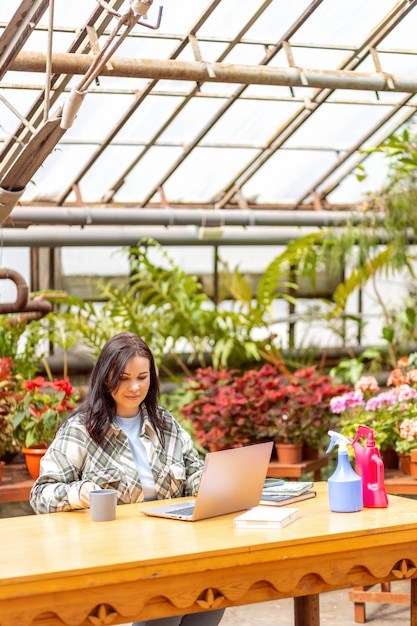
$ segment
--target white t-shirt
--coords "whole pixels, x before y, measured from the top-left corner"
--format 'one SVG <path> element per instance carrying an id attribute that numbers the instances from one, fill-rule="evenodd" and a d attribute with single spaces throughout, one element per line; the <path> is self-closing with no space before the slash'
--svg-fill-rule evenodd
<path id="1" fill-rule="evenodd" d="M 132 454 L 134 460 L 140 476 L 145 501 L 156 500 L 155 484 L 145 448 L 139 437 L 142 426 L 142 417 L 140 413 L 136 417 L 130 418 L 116 417 L 117 422 L 128 439 Z"/>

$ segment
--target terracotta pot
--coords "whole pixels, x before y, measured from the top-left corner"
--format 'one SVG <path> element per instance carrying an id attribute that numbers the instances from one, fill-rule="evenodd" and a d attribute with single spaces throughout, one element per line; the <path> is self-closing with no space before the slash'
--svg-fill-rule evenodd
<path id="1" fill-rule="evenodd" d="M 410 472 L 411 476 L 413 479 L 417 479 L 417 463 L 415 462 L 410 461 Z"/>
<path id="2" fill-rule="evenodd" d="M 399 460 L 399 467 L 401 471 L 405 474 L 409 474 L 411 473 L 410 462 L 411 460 L 409 455 L 403 454 L 398 454 Z"/>
<path id="3" fill-rule="evenodd" d="M 277 458 L 279 463 L 288 464 L 292 464 L 299 463 L 302 461 L 302 457 L 303 443 L 276 443 L 275 447 L 277 454 Z"/>
<path id="4" fill-rule="evenodd" d="M 40 465 L 41 459 L 47 450 L 47 446 L 39 447 L 34 446 L 29 448 L 22 448 L 21 450 L 24 455 L 27 468 L 31 477 L 35 480 L 39 477 L 40 471 Z"/>
<path id="5" fill-rule="evenodd" d="M 392 448 L 388 448 L 388 449 L 381 451 L 381 457 L 383 461 L 385 469 L 398 469 L 399 461 L 398 455 L 396 451 Z"/>
<path id="6" fill-rule="evenodd" d="M 0 485 L 2 481 L 3 471 L 3 470 L 5 463 L 4 461 L 0 461 Z"/>
<path id="7" fill-rule="evenodd" d="M 417 450 L 413 450 L 411 451 L 410 460 L 410 472 L 411 476 L 413 479 L 417 479 Z"/>
<path id="8" fill-rule="evenodd" d="M 302 459 L 305 460 L 315 460 L 319 458 L 319 450 L 312 448 L 310 444 L 309 444 L 305 442 L 303 444 L 302 455 Z"/>

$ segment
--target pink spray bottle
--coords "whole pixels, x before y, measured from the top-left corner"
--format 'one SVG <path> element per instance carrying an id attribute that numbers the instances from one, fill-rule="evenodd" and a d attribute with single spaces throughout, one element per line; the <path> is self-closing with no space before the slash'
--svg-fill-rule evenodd
<path id="1" fill-rule="evenodd" d="M 363 425 L 359 425 L 355 436 L 352 443 L 355 455 L 355 468 L 358 474 L 362 477 L 363 499 L 363 503 L 364 507 L 373 508 L 384 508 L 388 506 L 388 500 L 385 488 L 384 479 L 384 465 L 378 448 L 375 443 L 374 432 L 372 428 Z M 359 443 L 359 439 L 365 436 L 367 438 L 365 447 Z"/>

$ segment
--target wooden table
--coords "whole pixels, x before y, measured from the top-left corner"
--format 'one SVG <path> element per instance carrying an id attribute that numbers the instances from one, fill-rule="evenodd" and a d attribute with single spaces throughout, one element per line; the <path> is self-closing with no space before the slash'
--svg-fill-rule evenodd
<path id="1" fill-rule="evenodd" d="M 410 604 L 410 594 L 408 590 L 401 592 L 391 592 L 390 582 L 381 584 L 376 591 L 373 585 L 356 587 L 349 592 L 349 600 L 354 603 L 354 619 L 355 623 L 366 623 L 366 603 L 393 604 Z M 417 480 L 411 476 L 403 473 L 397 469 L 385 470 L 385 486 L 387 494 L 417 495 Z"/>
<path id="2" fill-rule="evenodd" d="M 119 506 L 115 522 L 92 523 L 88 511 L 0 519 L 0 626 L 41 626 L 90 626 L 94 624 L 115 624 L 284 598 L 295 597 L 295 626 L 319 626 L 319 593 L 327 591 L 402 579 L 411 581 L 412 601 L 410 626 L 417 626 L 417 503 L 412 500 L 389 495 L 390 505 L 387 509 L 364 509 L 358 513 L 341 514 L 329 512 L 326 483 L 316 483 L 317 498 L 298 503 L 301 517 L 283 529 L 233 529 L 233 514 L 193 523 L 150 518 L 141 514 L 142 504 Z"/>

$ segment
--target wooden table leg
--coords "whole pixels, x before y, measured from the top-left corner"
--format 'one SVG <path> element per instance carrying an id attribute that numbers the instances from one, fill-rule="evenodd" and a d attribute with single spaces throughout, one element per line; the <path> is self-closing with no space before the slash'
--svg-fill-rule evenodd
<path id="1" fill-rule="evenodd" d="M 410 606 L 411 604 L 410 611 L 411 609 L 410 618 L 410 626 L 417 626 L 417 578 L 413 578 L 411 581 L 411 597 Z"/>
<path id="2" fill-rule="evenodd" d="M 320 626 L 319 594 L 316 594 L 308 596 L 303 596 L 294 598 L 294 626 Z M 417 626 L 417 623 L 412 625 L 413 626 Z"/>

